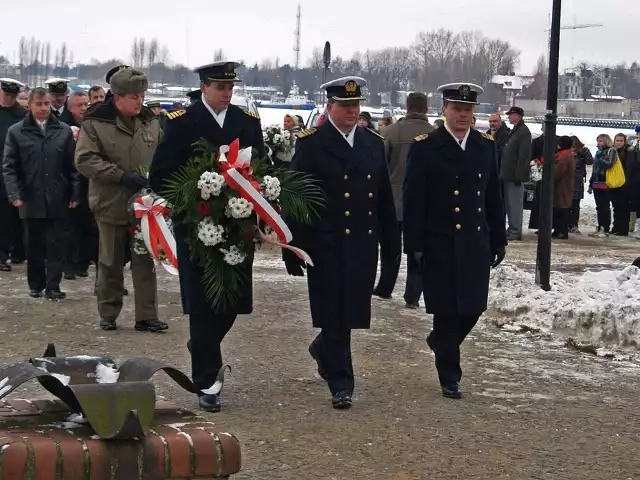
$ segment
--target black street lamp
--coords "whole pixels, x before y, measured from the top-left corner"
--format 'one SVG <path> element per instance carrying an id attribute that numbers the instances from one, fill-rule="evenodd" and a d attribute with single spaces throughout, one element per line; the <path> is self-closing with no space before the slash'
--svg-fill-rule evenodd
<path id="1" fill-rule="evenodd" d="M 555 155 L 557 148 L 556 130 L 559 69 L 559 53 L 561 25 L 561 0 L 553 0 L 552 13 L 552 19 L 550 35 L 549 72 L 547 94 L 547 110 L 544 122 L 545 127 L 544 156 L 542 192 L 539 215 L 539 225 L 536 267 L 536 283 L 546 292 L 550 289 L 552 216 L 553 212 L 554 177 Z"/>
<path id="2" fill-rule="evenodd" d="M 326 41 L 325 43 L 323 55 L 323 61 L 324 65 L 323 74 L 323 84 L 326 83 L 326 79 L 328 70 L 331 62 L 331 51 L 330 42 Z"/>

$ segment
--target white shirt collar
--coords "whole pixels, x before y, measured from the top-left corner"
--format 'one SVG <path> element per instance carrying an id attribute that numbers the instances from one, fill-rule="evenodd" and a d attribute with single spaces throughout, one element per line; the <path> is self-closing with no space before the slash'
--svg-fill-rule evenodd
<path id="1" fill-rule="evenodd" d="M 449 127 L 447 123 L 445 121 L 445 125 L 444 123 L 445 128 L 454 139 L 459 145 L 463 151 L 465 151 L 467 142 L 471 129 L 467 130 L 467 131 L 464 137 L 461 142 L 456 136 L 455 136 L 453 132 Z"/>
<path id="2" fill-rule="evenodd" d="M 344 134 L 336 125 L 330 115 L 328 115 L 328 118 L 330 122 L 333 126 L 347 142 L 352 148 L 354 146 L 354 142 L 355 132 L 357 128 L 357 123 L 348 134 Z"/>
<path id="3" fill-rule="evenodd" d="M 205 100 L 203 95 L 202 94 L 201 100 L 202 102 L 208 110 L 219 125 L 222 129 L 223 128 L 224 122 L 226 115 L 227 109 L 222 110 L 220 113 L 216 114 L 214 110 L 211 107 Z"/>

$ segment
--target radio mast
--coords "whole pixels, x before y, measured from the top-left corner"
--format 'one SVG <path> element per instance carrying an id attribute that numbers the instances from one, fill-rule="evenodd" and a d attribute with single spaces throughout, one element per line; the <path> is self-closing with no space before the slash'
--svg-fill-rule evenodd
<path id="1" fill-rule="evenodd" d="M 299 71 L 300 65 L 300 48 L 301 26 L 301 6 L 299 2 L 297 7 L 296 24 L 296 29 L 294 32 L 294 49 L 293 47 L 295 58 L 295 69 Z"/>

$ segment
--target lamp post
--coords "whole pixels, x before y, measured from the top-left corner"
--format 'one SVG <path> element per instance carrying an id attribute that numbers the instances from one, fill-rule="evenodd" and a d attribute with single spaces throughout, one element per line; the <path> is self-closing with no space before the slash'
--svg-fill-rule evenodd
<path id="1" fill-rule="evenodd" d="M 322 84 L 326 83 L 326 78 L 328 70 L 330 65 L 331 59 L 331 51 L 330 42 L 326 41 L 325 43 L 323 55 L 323 61 L 324 65 L 323 72 L 323 77 Z"/>
<path id="2" fill-rule="evenodd" d="M 539 225 L 536 267 L 536 283 L 545 291 L 550 291 L 551 249 L 554 179 L 555 155 L 557 147 L 556 133 L 559 68 L 559 53 L 561 24 L 561 0 L 553 0 L 551 30 L 550 35 L 549 70 L 547 94 L 547 109 L 544 122 L 545 127 L 544 156 L 542 192 L 539 214 Z"/>

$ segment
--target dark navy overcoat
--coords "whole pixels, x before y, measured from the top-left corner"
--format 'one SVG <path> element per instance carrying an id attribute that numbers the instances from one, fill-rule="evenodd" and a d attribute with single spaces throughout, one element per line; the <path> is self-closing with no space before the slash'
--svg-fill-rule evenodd
<path id="1" fill-rule="evenodd" d="M 490 269 L 493 252 L 506 245 L 505 217 L 497 166 L 496 147 L 491 137 L 471 129 L 464 151 L 446 128 L 442 127 L 429 134 L 417 137 L 409 151 L 403 189 L 403 236 L 405 253 L 420 252 L 424 253 L 422 266 L 426 311 L 430 313 L 445 315 L 478 315 L 486 310 Z"/>
<path id="2" fill-rule="evenodd" d="M 313 326 L 319 328 L 365 329 L 370 327 L 372 293 L 377 270 L 379 245 L 384 255 L 392 259 L 401 253 L 399 228 L 397 221 L 382 137 L 371 131 L 358 126 L 355 132 L 354 147 L 350 146 L 344 137 L 328 120 L 320 128 L 303 131 L 297 141 L 291 169 L 313 174 L 321 183 L 327 195 L 327 204 L 319 218 L 314 219 L 311 226 L 297 227 L 294 234 L 298 236 L 296 240 L 311 256 L 315 266 L 307 268 L 309 295 Z"/>

